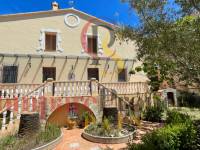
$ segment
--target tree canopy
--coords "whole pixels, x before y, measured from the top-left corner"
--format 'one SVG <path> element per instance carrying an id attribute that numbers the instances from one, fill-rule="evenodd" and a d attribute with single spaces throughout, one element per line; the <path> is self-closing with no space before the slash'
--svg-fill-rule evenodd
<path id="1" fill-rule="evenodd" d="M 174 1 L 170 0 L 123 0 L 123 2 L 128 2 L 138 15 L 140 20 L 140 24 L 136 27 L 124 27 L 118 31 L 118 37 L 122 40 L 132 40 L 136 41 L 137 45 L 137 49 L 138 59 L 144 61 L 142 68 L 147 74 L 151 80 L 151 84 L 154 89 L 152 90 L 156 90 L 161 82 L 165 79 L 171 83 L 183 81 L 187 84 L 194 83 L 200 84 L 200 19 L 199 15 L 200 11 L 200 0 L 178 0 Z"/>

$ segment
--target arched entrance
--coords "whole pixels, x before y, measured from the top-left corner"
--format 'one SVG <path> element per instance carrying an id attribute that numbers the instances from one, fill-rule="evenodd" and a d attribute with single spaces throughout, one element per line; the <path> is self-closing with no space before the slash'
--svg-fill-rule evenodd
<path id="1" fill-rule="evenodd" d="M 48 123 L 54 124 L 60 127 L 64 127 L 68 125 L 68 121 L 73 119 L 74 120 L 78 123 L 79 121 L 82 117 L 85 112 L 86 112 L 90 115 L 95 118 L 95 116 L 91 109 L 84 105 L 79 103 L 75 103 L 75 102 L 73 103 L 68 103 L 61 106 L 54 110 L 50 115 L 47 120 L 47 124 Z"/>

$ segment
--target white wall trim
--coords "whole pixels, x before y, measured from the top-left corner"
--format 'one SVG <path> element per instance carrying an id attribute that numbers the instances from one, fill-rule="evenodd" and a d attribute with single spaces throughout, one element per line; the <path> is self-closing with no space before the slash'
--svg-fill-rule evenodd
<path id="1" fill-rule="evenodd" d="M 62 43 L 61 34 L 60 30 L 56 29 L 46 28 L 45 29 L 41 29 L 40 31 L 39 46 L 37 50 L 39 52 L 44 52 L 45 50 L 45 33 L 48 32 L 52 32 L 56 33 L 56 37 L 57 35 L 56 40 L 57 40 L 56 43 L 56 52 L 59 52 L 60 53 L 64 51 L 61 47 L 61 41 Z"/>
<path id="2" fill-rule="evenodd" d="M 103 50 L 102 46 L 101 37 L 99 33 L 97 34 L 92 33 L 88 32 L 87 34 L 86 32 L 86 44 L 89 42 L 87 40 L 88 36 L 97 36 L 97 55 L 99 56 L 103 56 Z"/>
<path id="3" fill-rule="evenodd" d="M 65 14 L 64 20 L 65 24 L 70 27 L 72 28 L 77 27 L 80 23 L 80 19 L 77 15 L 70 13 L 66 15 Z M 71 23 L 68 21 L 68 17 L 70 17 L 71 16 L 75 17 L 76 21 L 75 23 Z"/>

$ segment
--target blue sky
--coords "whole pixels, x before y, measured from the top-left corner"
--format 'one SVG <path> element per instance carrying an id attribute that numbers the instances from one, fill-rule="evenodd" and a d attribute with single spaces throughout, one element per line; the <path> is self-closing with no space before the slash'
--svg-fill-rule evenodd
<path id="1" fill-rule="evenodd" d="M 74 4 L 73 6 L 77 9 L 97 17 L 112 23 L 119 23 L 127 25 L 137 25 L 138 23 L 138 19 L 133 10 L 132 11 L 127 3 L 121 3 L 120 0 L 74 0 Z M 51 8 L 51 2 L 55 0 L 0 0 L 1 1 L 0 8 L 0 14 L 11 14 L 29 12 L 41 11 L 50 10 Z M 56 0 L 57 1 L 62 9 L 71 7 L 72 6 L 68 4 L 70 0 Z"/>

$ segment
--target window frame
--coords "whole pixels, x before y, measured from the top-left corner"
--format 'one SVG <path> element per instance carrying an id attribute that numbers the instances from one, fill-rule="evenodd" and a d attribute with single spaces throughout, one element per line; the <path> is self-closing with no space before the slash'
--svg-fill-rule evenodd
<path id="1" fill-rule="evenodd" d="M 20 66 L 16 65 L 12 64 L 14 65 L 3 65 L 2 68 L 2 78 L 1 82 L 4 83 L 17 83 L 18 81 L 18 77 L 19 67 Z M 4 67 L 16 67 L 16 70 L 14 70 L 17 72 L 13 73 L 15 71 L 12 70 L 8 71 L 9 73 L 9 75 L 13 76 L 14 73 L 15 75 L 13 78 L 15 79 L 11 79 L 15 82 L 9 82 L 12 80 L 8 81 L 10 80 L 6 81 L 6 78 L 4 76 L 7 76 L 7 79 L 10 79 L 10 76 L 9 78 L 7 74 L 5 75 L 5 71 Z"/>
<path id="2" fill-rule="evenodd" d="M 54 72 L 53 75 L 55 77 L 49 77 L 49 78 L 53 78 L 53 80 L 56 80 L 56 75 L 57 71 L 56 73 L 57 69 L 56 67 L 47 67 L 43 66 L 42 69 L 42 82 L 45 82 L 48 78 L 46 80 L 44 76 L 46 74 L 44 73 L 48 71 L 46 70 Z"/>
<path id="3" fill-rule="evenodd" d="M 60 30 L 54 29 L 41 29 L 40 31 L 39 46 L 37 49 L 37 52 L 56 52 L 61 53 L 65 50 L 63 48 L 62 50 L 61 44 L 62 40 L 61 38 L 61 34 Z M 46 44 L 45 46 L 46 39 L 45 37 L 46 33 L 55 33 L 56 35 L 56 51 L 47 51 L 45 50 L 46 46 L 45 48 Z"/>
<path id="4" fill-rule="evenodd" d="M 98 55 L 98 37 L 99 39 L 98 35 L 96 35 L 88 34 L 87 37 L 87 49 L 88 53 L 94 55 Z M 93 48 L 91 52 L 89 52 L 89 45 L 88 41 L 89 43 L 88 39 L 90 38 L 94 38 L 95 36 L 96 40 L 96 50 L 95 54 L 93 50 L 94 50 Z"/>
<path id="5" fill-rule="evenodd" d="M 97 76 L 96 78 L 95 76 L 96 80 L 99 80 L 100 74 L 99 75 L 100 71 L 99 73 L 99 68 L 95 67 L 96 68 L 87 68 L 87 79 L 90 80 L 92 79 L 88 77 L 91 76 L 91 71 L 94 70 L 98 72 L 95 72 Z M 92 78 L 94 78 L 93 76 Z"/>

